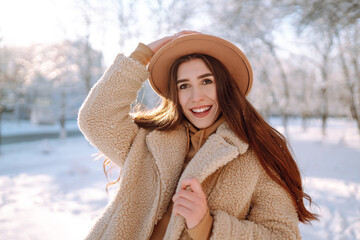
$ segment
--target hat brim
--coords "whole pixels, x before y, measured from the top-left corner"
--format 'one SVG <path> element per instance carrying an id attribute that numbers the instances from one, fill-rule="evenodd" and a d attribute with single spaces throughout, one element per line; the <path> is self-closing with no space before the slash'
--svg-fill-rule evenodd
<path id="1" fill-rule="evenodd" d="M 150 73 L 149 80 L 152 87 L 159 95 L 166 97 L 168 93 L 168 82 L 170 78 L 170 70 L 173 63 L 179 58 L 183 56 L 195 53 L 199 53 L 208 55 L 214 57 L 224 64 L 236 82 L 244 96 L 247 96 L 251 88 L 253 80 L 253 72 L 249 61 L 243 52 L 233 44 L 221 38 L 210 35 L 202 34 L 187 34 L 172 40 L 157 51 L 152 58 L 148 66 L 148 69 Z"/>

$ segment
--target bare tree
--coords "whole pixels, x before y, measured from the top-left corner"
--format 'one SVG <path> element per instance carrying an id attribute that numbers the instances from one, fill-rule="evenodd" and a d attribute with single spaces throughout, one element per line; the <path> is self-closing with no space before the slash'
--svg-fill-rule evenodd
<path id="1" fill-rule="evenodd" d="M 317 83 L 316 82 L 317 77 L 316 70 L 313 63 L 306 57 L 299 55 L 290 55 L 286 66 L 288 74 L 291 78 L 291 103 L 289 104 L 291 107 L 291 114 L 296 116 L 300 116 L 302 121 L 301 120 L 302 127 L 305 132 L 308 126 L 308 119 L 314 116 L 315 109 L 318 108 L 319 100 L 318 102 L 319 95 L 317 94 L 316 87 Z"/>
<path id="2" fill-rule="evenodd" d="M 322 125 L 322 135 L 326 137 L 327 122 L 330 115 L 329 102 L 329 93 L 331 85 L 330 82 L 331 72 L 333 65 L 330 64 L 332 59 L 332 55 L 334 46 L 334 34 L 329 29 L 325 29 L 322 27 L 312 29 L 302 35 L 307 35 L 308 42 L 310 40 L 309 49 L 311 54 L 305 59 L 310 63 L 316 68 L 319 73 L 320 82 L 317 86 L 319 87 L 320 102 L 319 103 L 319 114 L 314 114 L 321 117 Z M 316 81 L 316 74 L 313 78 L 314 81 Z M 317 40 L 322 38 L 322 41 Z"/>
<path id="3" fill-rule="evenodd" d="M 22 86 L 24 81 L 23 72 L 23 66 L 21 62 L 17 58 L 17 53 L 16 49 L 7 47 L 4 45 L 0 47 L 0 145 L 1 143 L 1 122 L 4 112 L 6 111 L 10 112 L 14 110 L 17 100 L 17 92 L 21 85 Z M 1 40 L 0 43 L 1 46 Z"/>
<path id="4" fill-rule="evenodd" d="M 275 44 L 271 41 L 269 41 L 263 38 L 260 38 L 267 47 L 271 54 L 274 60 L 277 67 L 278 67 L 283 88 L 283 99 L 280 103 L 280 107 L 283 121 L 283 125 L 286 135 L 287 133 L 288 126 L 288 122 L 290 103 L 290 91 L 288 81 L 288 77 L 286 73 L 281 60 L 276 51 Z"/>
<path id="5" fill-rule="evenodd" d="M 273 67 L 264 70 L 262 65 L 253 64 L 255 72 L 263 73 L 261 76 L 268 80 L 266 81 L 270 90 L 269 93 L 276 104 L 275 108 L 279 110 L 282 117 L 285 133 L 287 133 L 287 124 L 290 108 L 290 99 L 289 78 L 285 69 L 281 58 L 278 53 L 279 47 L 275 41 L 275 36 L 278 26 L 280 26 L 283 19 L 288 13 L 276 6 L 276 1 L 269 1 L 231 0 L 226 2 L 226 4 L 216 1 L 209 1 L 212 10 L 210 14 L 219 22 L 217 31 L 223 36 L 243 46 L 251 61 L 258 63 L 256 59 L 262 59 L 270 55 Z M 223 28 L 228 29 L 225 33 Z M 280 80 L 281 84 L 275 83 Z M 278 87 L 271 86 L 276 84 Z"/>
<path id="6" fill-rule="evenodd" d="M 26 81 L 23 85 L 26 89 L 27 94 L 31 97 L 32 104 L 30 118 L 36 123 L 52 123 L 56 120 L 60 125 L 61 129 L 59 135 L 65 138 L 66 134 L 65 128 L 67 119 L 76 117 L 78 109 L 86 96 L 88 91 L 84 84 L 82 73 L 84 69 L 88 69 L 92 75 L 91 82 L 93 82 L 100 77 L 103 71 L 101 58 L 102 54 L 90 48 L 89 54 L 91 57 L 93 65 L 89 68 L 86 61 L 80 61 L 84 60 L 83 51 L 84 42 L 80 41 L 73 42 L 69 41 L 65 41 L 61 43 L 52 45 L 43 45 L 39 44 L 20 51 L 22 65 L 24 69 L 24 76 L 21 78 Z"/>
<path id="7" fill-rule="evenodd" d="M 117 23 L 120 34 L 119 39 L 119 45 L 122 50 L 126 45 L 126 40 L 131 38 L 134 33 L 136 32 L 136 28 L 134 26 L 136 22 L 137 14 L 136 6 L 137 6 L 138 1 L 136 0 L 129 1 L 123 0 L 116 0 L 111 4 L 113 5 L 116 12 L 117 19 Z"/>
<path id="8" fill-rule="evenodd" d="M 2 141 L 2 116 L 4 108 L 2 102 L 2 87 L 0 87 L 0 147 L 1 147 Z M 0 86 L 2 86 L 4 79 L 4 75 L 2 67 L 2 64 L 0 64 Z M 0 48 L 0 63 L 1 63 L 3 59 L 2 58 L 2 48 Z M 0 43 L 2 43 L 3 38 L 4 37 L 0 36 Z M 0 155 L 1 153 L 1 148 L 0 149 Z"/>
<path id="9" fill-rule="evenodd" d="M 164 35 L 173 32 L 178 31 L 191 26 L 191 20 L 195 19 L 202 10 L 202 5 L 199 1 L 195 0 L 185 0 L 181 1 L 175 0 L 160 0 L 152 1 L 148 0 L 147 4 L 155 20 L 157 28 L 154 36 Z"/>
<path id="10" fill-rule="evenodd" d="M 82 53 L 83 56 L 79 61 L 78 63 L 80 67 L 80 71 L 81 75 L 86 87 L 87 91 L 90 91 L 92 84 L 91 79 L 92 81 L 91 71 L 92 61 L 92 57 L 90 53 L 91 51 L 91 46 L 90 42 L 92 22 L 92 16 L 94 15 L 94 11 L 92 6 L 90 5 L 90 1 L 86 0 L 78 0 L 78 6 L 80 10 L 82 17 L 85 31 L 84 36 L 80 37 L 80 39 L 85 43 L 81 45 L 83 54 Z"/>
<path id="11" fill-rule="evenodd" d="M 346 84 L 349 94 L 349 106 L 352 118 L 356 121 L 360 132 L 360 116 L 358 92 L 357 87 L 360 84 L 354 79 L 360 79 L 357 74 L 359 68 L 358 55 L 355 55 L 359 52 L 355 46 L 359 46 L 359 39 L 358 34 L 360 14 L 360 5 L 358 1 L 352 0 L 337 1 L 335 0 L 326 1 L 316 0 L 287 0 L 281 2 L 286 2 L 288 6 L 298 10 L 298 15 L 299 19 L 298 24 L 299 30 L 310 29 L 314 32 L 321 32 L 322 47 L 317 43 L 317 48 L 322 57 L 322 63 L 320 67 L 323 81 L 328 81 L 328 59 L 332 48 L 336 48 L 339 61 L 343 74 L 343 80 Z M 323 100 L 323 109 L 322 113 L 323 125 L 323 133 L 326 124 L 327 110 L 328 109 L 326 96 L 327 92 L 326 83 L 322 90 Z M 347 36 L 346 32 L 350 32 L 355 33 L 345 45 L 343 41 Z"/>
<path id="12" fill-rule="evenodd" d="M 319 65 L 321 72 L 321 76 L 323 84 L 321 89 L 322 105 L 321 113 L 322 125 L 322 133 L 325 137 L 326 133 L 327 120 L 329 116 L 328 95 L 328 87 L 327 83 L 329 79 L 329 60 L 330 60 L 329 56 L 331 52 L 333 45 L 333 40 L 331 32 L 323 35 L 324 36 L 323 40 L 323 44 L 319 44 L 318 41 L 313 42 L 315 49 L 320 53 L 322 60 L 320 66 Z M 324 37 L 327 35 L 329 37 Z"/>
<path id="13" fill-rule="evenodd" d="M 348 89 L 349 95 L 348 100 L 349 98 L 349 104 L 350 112 L 352 117 L 356 122 L 358 127 L 359 135 L 360 133 L 360 109 L 359 102 L 360 98 L 359 95 L 360 91 L 359 90 L 360 86 L 359 82 L 360 80 L 355 78 L 357 74 L 358 68 L 359 68 L 357 60 L 356 59 L 354 63 L 354 58 L 352 55 L 350 61 L 352 60 L 353 65 L 355 65 L 354 68 L 354 74 L 351 73 L 351 68 L 350 70 L 351 64 L 347 60 L 345 54 L 346 52 L 344 48 L 343 50 L 344 45 L 342 44 L 342 40 L 339 33 L 337 31 L 337 39 L 339 42 L 339 56 L 341 64 L 343 74 L 345 82 L 346 82 L 346 86 Z"/>

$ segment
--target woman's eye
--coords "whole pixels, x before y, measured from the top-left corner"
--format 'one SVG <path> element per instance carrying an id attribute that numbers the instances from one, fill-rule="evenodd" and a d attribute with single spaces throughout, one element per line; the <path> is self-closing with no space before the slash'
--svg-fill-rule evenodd
<path id="1" fill-rule="evenodd" d="M 179 84 L 179 89 L 186 89 L 188 86 L 188 84 L 181 84 L 180 86 Z"/>
<path id="2" fill-rule="evenodd" d="M 204 79 L 203 82 L 204 85 L 210 84 L 214 82 L 210 79 Z"/>

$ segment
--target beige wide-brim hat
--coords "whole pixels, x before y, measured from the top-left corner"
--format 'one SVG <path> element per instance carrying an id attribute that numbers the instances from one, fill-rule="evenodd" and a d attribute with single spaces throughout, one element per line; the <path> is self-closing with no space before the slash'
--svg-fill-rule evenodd
<path id="1" fill-rule="evenodd" d="M 166 97 L 168 93 L 168 82 L 170 78 L 170 70 L 173 63 L 179 58 L 183 56 L 195 53 L 199 53 L 208 55 L 214 57 L 224 64 L 238 85 L 244 97 L 248 95 L 252 86 L 253 78 L 252 68 L 249 61 L 243 52 L 233 44 L 221 38 L 215 36 L 195 33 L 196 34 L 189 34 L 181 36 L 167 43 L 156 52 L 152 58 L 148 66 L 148 69 L 150 73 L 149 80 L 152 87 L 159 95 Z"/>

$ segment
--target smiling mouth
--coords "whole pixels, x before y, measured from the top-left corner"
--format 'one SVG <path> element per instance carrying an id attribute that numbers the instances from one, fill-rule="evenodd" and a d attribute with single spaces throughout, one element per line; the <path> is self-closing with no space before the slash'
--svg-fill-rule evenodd
<path id="1" fill-rule="evenodd" d="M 208 112 L 211 108 L 211 106 L 206 106 L 208 107 L 195 108 L 191 109 L 192 112 L 196 114 L 202 114 Z"/>

